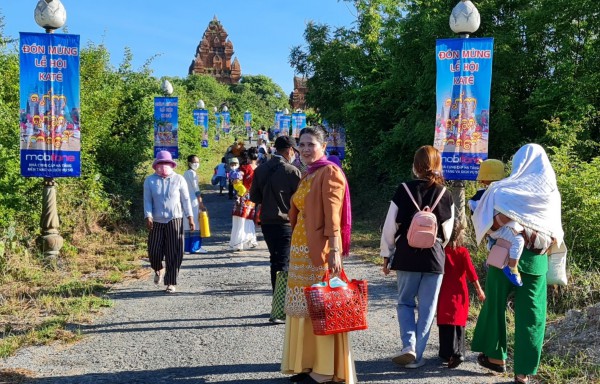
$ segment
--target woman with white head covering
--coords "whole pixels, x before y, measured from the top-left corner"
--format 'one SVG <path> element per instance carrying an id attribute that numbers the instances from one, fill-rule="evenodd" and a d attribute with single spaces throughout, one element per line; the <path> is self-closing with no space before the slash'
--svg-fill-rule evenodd
<path id="1" fill-rule="evenodd" d="M 472 350 L 479 352 L 478 361 L 480 365 L 497 372 L 506 372 L 505 363 L 507 356 L 507 338 L 505 314 L 508 296 L 514 292 L 515 329 L 514 362 L 515 383 L 529 383 L 529 375 L 536 374 L 539 364 L 545 329 L 547 300 L 546 293 L 546 274 L 548 270 L 548 254 L 554 253 L 555 249 L 560 247 L 564 249 L 561 219 L 561 198 L 557 186 L 555 173 L 543 148 L 536 144 L 526 144 L 517 151 L 513 158 L 513 171 L 508 178 L 494 182 L 484 194 L 472 217 L 476 235 L 477 243 L 481 242 L 489 230 L 496 230 L 499 222 L 513 220 L 524 227 L 525 248 L 522 253 L 518 267 L 522 278 L 523 286 L 515 287 L 504 276 L 501 269 L 489 267 L 485 290 L 486 300 L 478 318 L 472 343 Z"/>

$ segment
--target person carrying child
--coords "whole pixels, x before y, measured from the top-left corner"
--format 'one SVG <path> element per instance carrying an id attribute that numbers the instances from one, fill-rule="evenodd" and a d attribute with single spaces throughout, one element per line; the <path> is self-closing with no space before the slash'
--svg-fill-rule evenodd
<path id="1" fill-rule="evenodd" d="M 517 289 L 505 279 L 498 268 L 489 268 L 485 286 L 486 299 L 477 320 L 472 342 L 472 350 L 480 353 L 477 359 L 479 365 L 500 373 L 506 372 L 507 346 L 506 313 L 508 296 L 513 297 L 515 319 L 514 348 L 514 378 L 516 383 L 529 383 L 529 375 L 536 374 L 540 361 L 546 323 L 548 254 L 556 253 L 556 249 L 564 245 L 561 218 L 561 199 L 554 170 L 543 148 L 536 144 L 526 144 L 517 151 L 513 158 L 513 168 L 510 176 L 505 179 L 492 183 L 481 199 L 472 217 L 477 243 L 481 242 L 490 230 L 495 231 L 508 221 L 514 220 L 524 227 L 522 234 L 525 243 L 518 266 L 523 284 Z"/>
<path id="2" fill-rule="evenodd" d="M 465 351 L 465 328 L 469 310 L 469 292 L 467 286 L 467 279 L 471 282 L 475 288 L 479 301 L 485 301 L 485 294 L 479 282 L 477 274 L 473 266 L 468 249 L 464 245 L 464 228 L 459 220 L 455 220 L 452 235 L 449 243 L 445 248 L 445 261 L 444 274 L 438 299 L 437 314 L 437 321 L 439 332 L 439 357 L 448 362 L 448 368 L 456 368 L 464 361 Z"/>
<path id="3" fill-rule="evenodd" d="M 525 229 L 521 224 L 504 216 L 503 224 L 495 229 L 490 229 L 487 234 L 488 242 L 488 249 L 490 249 L 495 245 L 508 249 L 508 253 L 509 259 L 507 265 L 501 267 L 502 271 L 512 284 L 519 287 L 523 285 L 521 277 L 518 268 L 519 259 L 524 247 L 525 240 L 522 234 Z M 478 190 L 476 194 L 467 202 L 473 214 L 478 205 L 479 201 L 490 185 L 492 183 L 505 178 L 504 165 L 500 160 L 492 159 L 487 159 L 481 163 L 477 178 L 480 183 L 484 185 L 484 188 Z M 495 217 L 500 213 L 495 210 Z"/>
<path id="4" fill-rule="evenodd" d="M 244 172 L 235 165 L 239 164 L 237 158 L 233 158 L 231 164 L 233 164 L 232 170 L 229 174 L 229 178 L 233 189 L 235 193 L 235 201 L 232 213 L 232 226 L 229 244 L 229 250 L 236 252 L 249 248 L 255 248 L 258 244 L 255 236 L 246 224 L 246 221 L 251 219 L 253 208 L 253 204 L 249 199 L 247 195 L 247 189 L 244 185 L 243 181 L 244 177 Z"/>

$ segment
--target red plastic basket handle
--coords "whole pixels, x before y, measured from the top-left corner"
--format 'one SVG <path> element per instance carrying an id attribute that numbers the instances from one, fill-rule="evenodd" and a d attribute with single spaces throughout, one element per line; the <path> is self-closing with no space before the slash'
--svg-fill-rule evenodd
<path id="1" fill-rule="evenodd" d="M 347 283 L 349 282 L 349 280 L 343 268 L 342 268 L 339 274 L 340 279 Z M 330 275 L 329 268 L 325 273 L 322 279 L 322 282 L 328 282 L 330 279 Z"/>

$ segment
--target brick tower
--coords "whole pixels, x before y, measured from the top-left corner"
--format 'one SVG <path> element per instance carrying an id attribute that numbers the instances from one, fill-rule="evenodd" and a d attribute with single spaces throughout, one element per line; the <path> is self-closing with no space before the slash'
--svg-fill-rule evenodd
<path id="1" fill-rule="evenodd" d="M 236 57 L 232 63 L 232 57 L 234 53 L 233 44 L 228 38 L 228 34 L 215 15 L 213 19 L 209 24 L 203 35 L 202 39 L 196 49 L 195 57 L 189 68 L 189 74 L 206 74 L 212 76 L 222 83 L 227 84 L 234 84 L 238 83 L 241 77 L 241 65 Z"/>

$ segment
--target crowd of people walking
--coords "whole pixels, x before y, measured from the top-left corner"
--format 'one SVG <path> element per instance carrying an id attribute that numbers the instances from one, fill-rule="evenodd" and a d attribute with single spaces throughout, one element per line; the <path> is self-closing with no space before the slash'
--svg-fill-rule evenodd
<path id="1" fill-rule="evenodd" d="M 539 366 L 546 320 L 546 275 L 549 255 L 563 243 L 559 193 L 554 172 L 542 147 L 536 144 L 526 144 L 512 158 L 512 170 L 506 179 L 504 163 L 491 159 L 482 163 L 478 179 L 484 187 L 469 200 L 477 243 L 485 242 L 492 253 L 505 250 L 507 263 L 498 267 L 488 259 L 485 287 L 481 286 L 464 239 L 465 228 L 459 219 L 450 191 L 446 189 L 440 152 L 431 146 L 421 146 L 415 153 L 412 167 L 413 179 L 400 184 L 391 199 L 382 229 L 380 251 L 383 275 L 395 274 L 397 289 L 398 352 L 391 360 L 405 369 L 417 369 L 426 364 L 424 357 L 432 325 L 436 318 L 439 331 L 439 358 L 451 369 L 458 367 L 466 357 L 466 324 L 470 306 L 467 280 L 473 285 L 477 297 L 483 304 L 475 325 L 471 349 L 478 352 L 477 363 L 494 372 L 505 373 L 508 355 L 506 313 L 508 297 L 513 294 L 515 316 L 514 379 L 515 383 L 527 383 Z M 316 126 L 302 129 L 298 140 L 288 136 L 276 137 L 271 150 L 260 137 L 256 147 L 247 148 L 236 140 L 216 167 L 211 183 L 233 200 L 230 250 L 236 252 L 257 246 L 256 226 L 259 222 L 269 253 L 271 286 L 274 295 L 279 272 L 286 272 L 284 319 L 271 318 L 271 323 L 285 323 L 281 369 L 295 383 L 358 383 L 350 334 L 345 332 L 328 335 L 315 335 L 303 289 L 320 283 L 325 275 L 338 276 L 343 270 L 343 261 L 350 253 L 352 222 L 349 184 L 337 154 L 328 153 L 325 131 Z M 176 292 L 177 276 L 184 252 L 203 253 L 197 213 L 205 209 L 196 172 L 200 160 L 194 154 L 187 158 L 189 168 L 182 177 L 174 172 L 176 165 L 169 152 L 160 151 L 153 164 L 154 174 L 147 177 L 144 184 L 144 208 L 148 231 L 148 253 L 157 284 L 164 284 L 168 293 Z M 433 223 L 430 230 L 415 231 L 415 219 L 424 211 Z M 422 245 L 427 235 L 432 237 L 431 245 Z"/>

